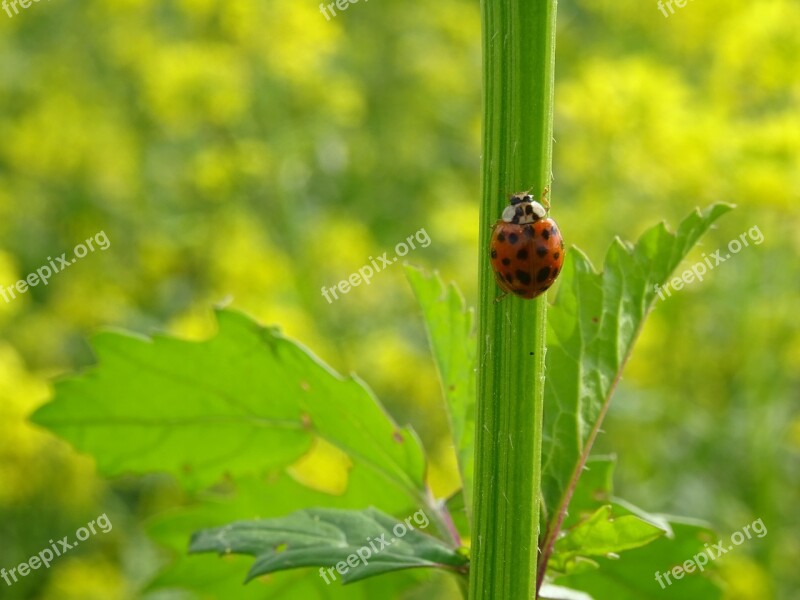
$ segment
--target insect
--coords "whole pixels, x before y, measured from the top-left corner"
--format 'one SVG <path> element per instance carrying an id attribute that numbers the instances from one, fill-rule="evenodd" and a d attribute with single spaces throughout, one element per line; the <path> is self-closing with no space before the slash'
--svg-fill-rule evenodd
<path id="1" fill-rule="evenodd" d="M 565 253 L 563 239 L 555 221 L 546 217 L 547 209 L 528 193 L 520 193 L 511 196 L 510 202 L 493 228 L 490 247 L 491 262 L 498 286 L 507 293 L 511 293 L 526 299 L 532 299 L 545 292 L 554 282 L 562 267 Z"/>

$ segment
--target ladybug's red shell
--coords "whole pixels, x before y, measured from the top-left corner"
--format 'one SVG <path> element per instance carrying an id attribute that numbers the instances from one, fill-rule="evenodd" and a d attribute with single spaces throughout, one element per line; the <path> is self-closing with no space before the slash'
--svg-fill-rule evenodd
<path id="1" fill-rule="evenodd" d="M 534 214 L 532 222 L 522 223 L 509 222 L 501 219 L 496 223 L 492 233 L 490 249 L 492 266 L 498 286 L 505 291 L 527 299 L 532 299 L 543 293 L 552 285 L 562 268 L 564 257 L 564 245 L 562 236 L 554 220 L 547 218 L 538 218 Z M 515 196 L 512 200 L 512 205 L 520 203 L 514 203 Z"/>

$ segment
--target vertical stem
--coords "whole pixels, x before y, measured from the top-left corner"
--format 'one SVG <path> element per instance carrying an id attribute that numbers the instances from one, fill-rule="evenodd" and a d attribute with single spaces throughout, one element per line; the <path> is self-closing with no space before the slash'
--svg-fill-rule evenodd
<path id="1" fill-rule="evenodd" d="M 553 94 L 556 0 L 482 0 L 484 107 L 482 178 L 480 281 L 474 510 L 470 591 L 471 600 L 529 600 L 536 597 L 536 573 L 538 550 L 546 306 L 544 295 L 532 301 L 511 296 L 495 303 L 500 292 L 494 281 L 488 250 L 492 224 L 498 219 L 511 194 L 529 190 L 538 197 L 551 179 Z"/>

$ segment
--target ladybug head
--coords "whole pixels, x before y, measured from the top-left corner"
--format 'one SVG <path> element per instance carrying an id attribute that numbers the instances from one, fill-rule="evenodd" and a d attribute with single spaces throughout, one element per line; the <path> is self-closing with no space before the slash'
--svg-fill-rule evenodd
<path id="1" fill-rule="evenodd" d="M 532 223 L 542 218 L 546 215 L 547 211 L 541 204 L 534 200 L 533 195 L 526 193 L 512 195 L 510 201 L 510 205 L 506 207 L 502 214 L 502 220 L 507 223 L 520 224 Z"/>

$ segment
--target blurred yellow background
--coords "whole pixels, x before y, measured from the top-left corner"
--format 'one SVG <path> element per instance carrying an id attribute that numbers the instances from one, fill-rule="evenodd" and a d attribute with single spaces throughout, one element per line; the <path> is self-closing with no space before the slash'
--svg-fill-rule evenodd
<path id="1" fill-rule="evenodd" d="M 281 327 L 341 372 L 356 372 L 369 383 L 400 423 L 412 423 L 433 458 L 432 485 L 442 495 L 457 486 L 452 453 L 421 321 L 398 265 L 329 304 L 320 293 L 423 227 L 432 241 L 406 258 L 455 280 L 474 306 L 476 287 L 481 98 L 479 6 L 465 0 L 361 2 L 327 20 L 316 3 L 284 0 L 89 0 L 37 3 L 11 17 L 0 10 L 0 286 L 5 288 L 102 230 L 112 243 L 0 306 L 0 567 L 18 564 L 60 531 L 65 534 L 113 506 L 122 519 L 111 535 L 8 587 L 0 580 L 0 598 L 49 600 L 137 598 L 160 562 L 141 522 L 170 506 L 169 494 L 151 480 L 102 481 L 89 460 L 25 420 L 49 396 L 51 379 L 93 363 L 86 337 L 104 326 L 203 338 L 212 332 L 211 306 L 222 301 Z M 631 240 L 662 218 L 673 224 L 694 207 L 725 200 L 739 205 L 704 240 L 692 263 L 757 225 L 764 237 L 656 307 L 616 397 L 597 451 L 619 453 L 618 494 L 648 509 L 708 519 L 724 536 L 761 517 L 770 533 L 721 562 L 730 600 L 790 599 L 800 586 L 800 488 L 798 277 L 800 174 L 800 5 L 794 0 L 706 0 L 691 2 L 665 18 L 654 0 L 573 0 L 559 6 L 552 208 L 568 243 L 585 249 L 597 266 L 614 235 Z"/>

